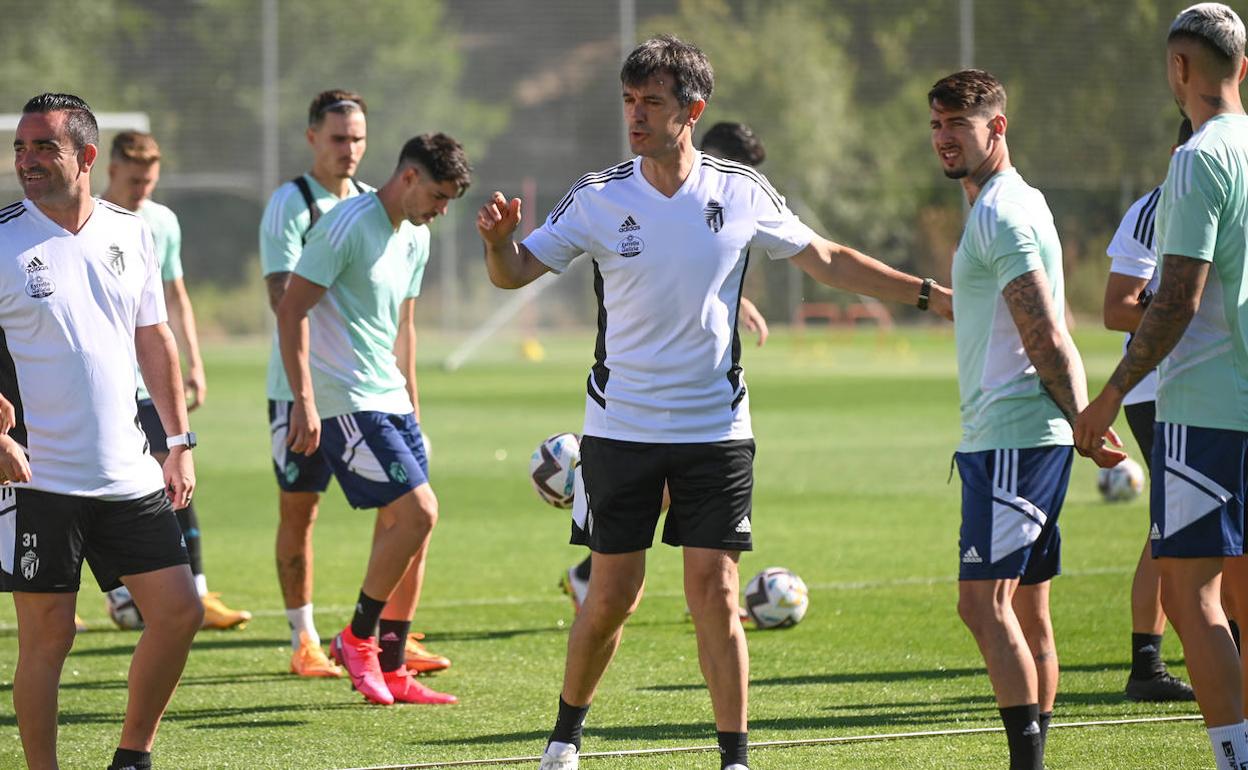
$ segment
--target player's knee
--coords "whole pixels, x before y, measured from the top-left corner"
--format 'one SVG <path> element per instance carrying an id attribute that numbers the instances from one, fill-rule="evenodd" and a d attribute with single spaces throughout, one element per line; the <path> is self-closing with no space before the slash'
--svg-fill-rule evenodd
<path id="1" fill-rule="evenodd" d="M 47 617 L 42 619 L 34 633 L 29 635 L 23 634 L 18 638 L 31 640 L 29 644 L 20 645 L 19 660 L 30 658 L 49 664 L 58 664 L 68 656 L 76 636 L 76 629 L 72 616 L 67 619 L 59 617 L 55 618 Z"/>

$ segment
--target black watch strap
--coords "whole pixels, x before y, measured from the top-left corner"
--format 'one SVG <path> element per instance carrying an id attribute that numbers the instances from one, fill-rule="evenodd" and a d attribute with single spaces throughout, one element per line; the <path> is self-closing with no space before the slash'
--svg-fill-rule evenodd
<path id="1" fill-rule="evenodd" d="M 934 284 L 934 280 L 930 278 L 924 279 L 920 288 L 918 300 L 916 304 L 917 308 L 924 311 L 928 310 L 931 291 Z"/>

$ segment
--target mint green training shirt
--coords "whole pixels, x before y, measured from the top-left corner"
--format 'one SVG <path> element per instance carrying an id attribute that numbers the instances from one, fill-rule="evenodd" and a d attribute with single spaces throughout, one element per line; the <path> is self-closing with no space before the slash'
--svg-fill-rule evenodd
<path id="1" fill-rule="evenodd" d="M 180 253 L 182 238 L 180 224 L 175 213 L 167 207 L 149 199 L 141 202 L 136 212 L 148 225 L 152 232 L 156 257 L 158 261 L 162 282 L 167 282 L 182 278 L 183 272 Z M 137 400 L 147 400 L 151 396 L 136 365 Z"/>
<path id="2" fill-rule="evenodd" d="M 975 452 L 993 449 L 1072 445 L 1072 428 L 1045 390 L 1023 347 L 1019 333 L 1001 293 L 1010 282 L 1029 271 L 1043 270 L 1047 275 L 1059 325 L 1064 328 L 1064 285 L 1060 242 L 1044 195 L 1028 185 L 1012 167 L 996 174 L 985 185 L 972 208 L 953 261 L 953 296 L 963 434 L 959 452 Z"/>
<path id="3" fill-rule="evenodd" d="M 1225 114 L 1209 119 L 1191 139 L 1173 155 L 1157 213 L 1157 234 L 1164 283 L 1165 254 L 1212 262 L 1196 314 L 1178 344 L 1160 364 L 1157 412 L 1158 421 L 1248 432 L 1248 278 L 1245 271 L 1245 253 L 1248 249 L 1248 116 Z"/>
<path id="4" fill-rule="evenodd" d="M 277 188 L 267 204 L 259 230 L 259 240 L 262 276 L 293 271 L 302 251 L 305 234 L 309 231 L 311 216 L 305 201 L 294 181 L 288 181 Z M 266 398 L 290 402 L 293 398 L 282 363 L 276 333 L 274 331 L 267 373 Z M 348 200 L 358 195 L 357 184 L 367 192 L 374 188 L 353 181 L 348 187 L 348 198 L 341 199 L 326 189 L 309 174 L 304 174 L 316 205 L 323 216 L 342 200 Z"/>
<path id="5" fill-rule="evenodd" d="M 366 410 L 406 415 L 414 411 L 393 351 L 397 335 L 399 313 L 404 299 L 418 296 L 429 255 L 429 229 L 404 221 L 395 229 L 375 193 L 370 192 L 338 205 L 315 226 L 293 272 L 328 290 L 309 314 L 311 371 L 317 409 L 323 419 Z"/>

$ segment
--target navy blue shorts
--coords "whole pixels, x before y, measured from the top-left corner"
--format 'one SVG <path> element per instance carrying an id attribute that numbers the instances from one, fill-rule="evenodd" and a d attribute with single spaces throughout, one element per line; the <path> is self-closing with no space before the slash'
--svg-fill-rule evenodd
<path id="1" fill-rule="evenodd" d="M 1020 578 L 1021 585 L 1035 585 L 1049 580 L 1060 573 L 1061 538 L 1058 519 L 1067 489 L 1073 460 L 1073 449 L 1069 445 L 1021 449 L 998 449 L 954 455 L 962 482 L 962 520 L 959 545 L 960 563 L 959 580 L 990 580 Z"/>
<path id="2" fill-rule="evenodd" d="M 356 509 L 379 508 L 393 502 L 406 493 L 428 482 L 428 463 L 419 426 L 412 413 L 401 415 L 372 411 L 364 411 L 323 419 L 321 448 L 350 505 Z"/>
<path id="3" fill-rule="evenodd" d="M 1152 467 L 1165 480 L 1153 479 L 1150 503 L 1152 552 L 1154 557 L 1192 558 L 1242 555 L 1244 551 L 1245 488 L 1248 483 L 1248 433 L 1159 422 L 1155 427 Z"/>
<path id="4" fill-rule="evenodd" d="M 289 419 L 292 402 L 269 399 L 268 404 L 273 468 L 280 488 L 288 492 L 324 492 L 327 488 L 332 473 L 320 449 L 310 455 L 290 451 L 287 442 Z"/>
<path id="5" fill-rule="evenodd" d="M 137 401 L 137 422 L 144 433 L 149 446 L 148 451 L 153 454 L 168 452 L 167 437 L 153 401 L 149 398 Z"/>

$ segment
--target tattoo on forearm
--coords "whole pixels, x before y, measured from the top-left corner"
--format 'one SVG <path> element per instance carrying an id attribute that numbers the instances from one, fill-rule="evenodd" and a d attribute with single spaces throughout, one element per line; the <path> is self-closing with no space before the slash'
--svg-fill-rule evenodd
<path id="1" fill-rule="evenodd" d="M 1204 287 L 1210 263 L 1182 256 L 1166 255 L 1164 261 L 1161 282 L 1140 323 L 1122 360 L 1108 381 L 1125 394 L 1148 374 L 1167 356 L 1182 337 L 1194 314 Z"/>
<path id="2" fill-rule="evenodd" d="M 1016 325 L 1024 348 L 1044 388 L 1067 419 L 1073 423 L 1081 408 L 1070 352 L 1058 331 L 1057 323 L 1047 281 L 1043 273 L 1038 270 L 1029 272 L 1011 281 L 1003 290 L 1003 297 Z"/>

